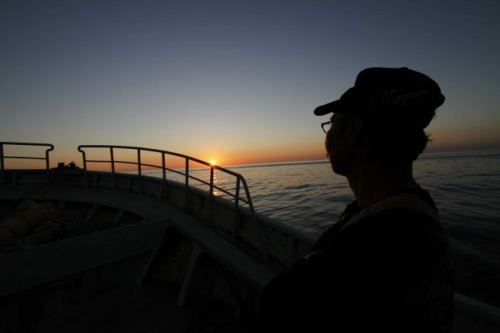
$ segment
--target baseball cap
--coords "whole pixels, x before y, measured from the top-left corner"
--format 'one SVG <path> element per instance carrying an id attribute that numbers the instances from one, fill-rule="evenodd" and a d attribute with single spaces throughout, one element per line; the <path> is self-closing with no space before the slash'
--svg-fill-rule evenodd
<path id="1" fill-rule="evenodd" d="M 347 90 L 339 99 L 316 108 L 313 113 L 319 116 L 331 113 L 338 113 L 364 115 L 396 115 L 404 117 L 415 125 L 424 128 L 429 124 L 433 117 L 436 109 L 444 103 L 445 98 L 441 92 L 439 85 L 427 75 L 407 68 L 390 68 L 374 67 L 362 70 L 357 76 L 354 86 Z"/>

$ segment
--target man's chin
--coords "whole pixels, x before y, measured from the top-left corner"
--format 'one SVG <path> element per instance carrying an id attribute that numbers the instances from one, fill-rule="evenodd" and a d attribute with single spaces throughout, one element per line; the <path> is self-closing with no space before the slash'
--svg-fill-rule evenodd
<path id="1" fill-rule="evenodd" d="M 336 174 L 340 175 L 345 176 L 349 173 L 350 169 L 349 166 L 341 163 L 335 163 L 331 161 L 330 163 L 331 165 L 332 171 Z"/>

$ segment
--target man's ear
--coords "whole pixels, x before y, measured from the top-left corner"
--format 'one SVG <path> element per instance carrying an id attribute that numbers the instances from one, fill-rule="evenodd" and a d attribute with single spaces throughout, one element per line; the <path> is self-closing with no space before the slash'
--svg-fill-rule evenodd
<path id="1" fill-rule="evenodd" d="M 349 140 L 352 144 L 354 147 L 358 147 L 361 145 L 363 136 L 364 135 L 363 130 L 364 126 L 364 122 L 362 118 L 358 116 L 353 116 L 350 120 L 349 124 L 347 128 L 347 134 L 349 138 Z"/>

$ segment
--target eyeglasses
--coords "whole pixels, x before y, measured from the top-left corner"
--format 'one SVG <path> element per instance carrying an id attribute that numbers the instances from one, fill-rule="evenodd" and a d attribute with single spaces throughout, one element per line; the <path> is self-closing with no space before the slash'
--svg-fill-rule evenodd
<path id="1" fill-rule="evenodd" d="M 332 126 L 333 122 L 331 119 L 330 121 L 322 123 L 321 124 L 322 130 L 325 132 L 323 133 L 328 133 Z"/>
<path id="2" fill-rule="evenodd" d="M 338 119 L 344 119 L 348 117 L 342 114 L 335 114 L 329 119 L 331 120 L 320 124 L 324 132 L 327 133 L 331 130 L 332 126 L 340 120 Z"/>

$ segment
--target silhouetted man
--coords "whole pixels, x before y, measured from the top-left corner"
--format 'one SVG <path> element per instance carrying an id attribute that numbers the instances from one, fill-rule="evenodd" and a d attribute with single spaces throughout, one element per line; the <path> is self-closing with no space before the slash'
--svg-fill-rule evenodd
<path id="1" fill-rule="evenodd" d="M 424 74 L 405 68 L 368 68 L 359 73 L 354 86 L 345 92 L 340 99 L 314 109 L 317 116 L 332 114 L 330 121 L 321 124 L 326 134 L 325 145 L 333 171 L 346 177 L 356 200 L 346 207 L 338 222 L 326 230 L 313 247 L 310 253 L 272 281 L 264 290 L 261 306 L 262 319 L 266 331 L 281 332 L 297 331 L 312 332 L 448 332 L 452 330 L 453 281 L 451 251 L 435 205 L 430 195 L 419 186 L 412 175 L 412 165 L 429 141 L 424 129 L 435 116 L 435 110 L 445 101 L 437 83 Z"/>

